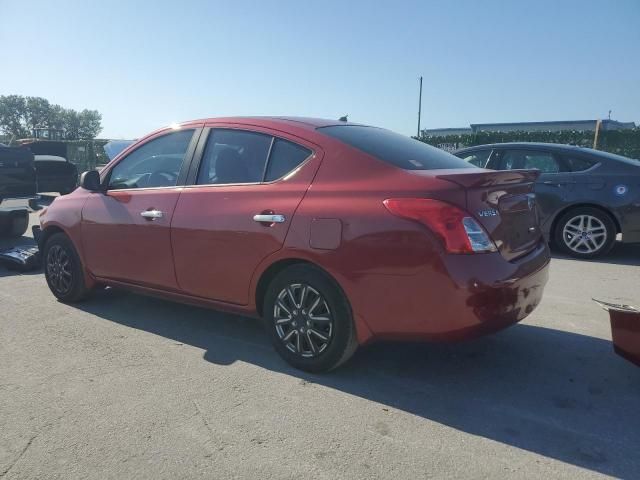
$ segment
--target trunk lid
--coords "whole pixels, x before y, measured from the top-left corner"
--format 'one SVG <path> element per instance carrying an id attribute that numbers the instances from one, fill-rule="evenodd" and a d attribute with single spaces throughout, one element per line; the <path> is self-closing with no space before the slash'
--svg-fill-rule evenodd
<path id="1" fill-rule="evenodd" d="M 465 169 L 450 170 L 446 173 L 438 174 L 437 178 L 459 185 L 464 189 L 466 198 L 466 209 L 486 230 L 490 237 L 495 243 L 498 250 L 506 260 L 513 260 L 533 250 L 541 239 L 541 232 L 535 199 L 534 189 L 535 181 L 541 172 L 534 170 L 522 170 L 494 171 L 474 169 L 470 171 Z"/>

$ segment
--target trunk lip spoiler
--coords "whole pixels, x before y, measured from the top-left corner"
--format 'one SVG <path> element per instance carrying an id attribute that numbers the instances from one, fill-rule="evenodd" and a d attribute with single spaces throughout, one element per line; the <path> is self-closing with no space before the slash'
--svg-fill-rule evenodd
<path id="1" fill-rule="evenodd" d="M 436 178 L 452 182 L 464 187 L 469 188 L 490 187 L 504 185 L 511 185 L 523 183 L 534 183 L 541 174 L 540 170 L 534 169 L 504 170 L 482 170 L 478 169 L 471 172 L 460 171 L 455 173 L 448 173 L 435 176 Z"/>

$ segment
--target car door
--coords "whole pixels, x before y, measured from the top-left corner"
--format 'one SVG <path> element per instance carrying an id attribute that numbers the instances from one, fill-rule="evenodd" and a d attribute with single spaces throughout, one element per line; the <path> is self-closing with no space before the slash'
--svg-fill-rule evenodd
<path id="1" fill-rule="evenodd" d="M 322 158 L 322 153 L 318 146 L 279 132 L 273 133 L 263 129 L 215 128 L 203 135 L 198 151 L 202 151 L 199 166 L 191 172 L 192 185 L 185 187 L 176 206 L 171 232 L 177 280 L 181 290 L 191 295 L 242 305 L 248 304 L 249 285 L 254 271 L 262 260 L 282 247 L 293 215 L 309 186 Z"/>
<path id="2" fill-rule="evenodd" d="M 504 150 L 497 150 L 494 154 L 499 170 L 526 169 L 539 169 L 541 173 L 536 182 L 535 189 L 537 206 L 543 222 L 570 200 L 570 195 L 575 183 L 563 162 L 559 157 L 550 151 L 530 149 L 508 149 Z"/>
<path id="3" fill-rule="evenodd" d="M 163 289 L 177 289 L 171 245 L 170 230 L 171 221 L 197 140 L 199 129 L 189 128 L 176 131 L 165 131 L 148 140 L 121 159 L 102 176 L 106 191 L 91 194 L 83 207 L 82 236 L 87 265 L 92 274 L 98 277 L 118 280 Z"/>

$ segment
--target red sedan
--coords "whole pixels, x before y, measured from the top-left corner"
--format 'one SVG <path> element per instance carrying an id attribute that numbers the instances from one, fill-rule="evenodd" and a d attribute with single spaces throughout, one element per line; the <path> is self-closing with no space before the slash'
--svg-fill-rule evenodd
<path id="1" fill-rule="evenodd" d="M 189 122 L 152 133 L 125 150 L 101 171 L 84 173 L 81 187 L 71 194 L 57 198 L 41 217 L 39 242 L 43 251 L 46 281 L 55 296 L 66 303 L 82 300 L 97 286 L 123 287 L 147 294 L 263 318 L 277 351 L 291 364 L 306 371 L 328 371 L 346 361 L 358 347 L 374 339 L 447 340 L 467 339 L 512 325 L 527 316 L 540 302 L 548 274 L 549 252 L 540 230 L 532 192 L 537 171 L 490 171 L 477 168 L 445 152 L 388 130 L 343 122 L 301 118 L 222 118 Z"/>

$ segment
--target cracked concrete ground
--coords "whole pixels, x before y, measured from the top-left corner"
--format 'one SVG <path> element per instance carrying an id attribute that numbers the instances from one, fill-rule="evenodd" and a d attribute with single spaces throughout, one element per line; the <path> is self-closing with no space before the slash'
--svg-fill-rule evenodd
<path id="1" fill-rule="evenodd" d="M 612 353 L 607 314 L 590 301 L 591 297 L 640 304 L 640 247 L 618 246 L 612 256 L 598 263 L 554 258 L 543 303 L 525 322 L 493 336 L 455 345 L 376 345 L 362 350 L 342 369 L 327 375 L 308 375 L 289 368 L 273 351 L 258 321 L 111 290 L 102 291 L 87 303 L 71 306 L 58 303 L 49 292 L 40 273 L 19 275 L 0 269 L 0 475 L 1 479 L 82 478 L 327 478 L 593 478 L 605 475 L 640 479 L 640 414 L 640 369 Z"/>

